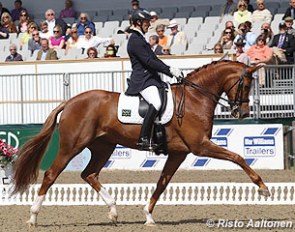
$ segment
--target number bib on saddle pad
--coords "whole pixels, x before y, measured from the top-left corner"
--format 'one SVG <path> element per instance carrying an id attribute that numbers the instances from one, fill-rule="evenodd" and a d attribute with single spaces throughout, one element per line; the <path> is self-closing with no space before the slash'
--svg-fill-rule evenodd
<path id="1" fill-rule="evenodd" d="M 138 96 L 128 96 L 124 94 L 126 93 L 121 93 L 119 98 L 118 107 L 118 118 L 120 122 L 130 124 L 142 124 L 143 122 L 144 117 L 142 117 L 139 113 L 139 107 L 140 97 Z M 169 84 L 168 83 L 167 101 L 167 105 L 161 117 L 160 124 L 164 124 L 168 123 L 171 119 L 173 115 L 174 106 L 173 105 L 173 99 L 171 89 Z"/>

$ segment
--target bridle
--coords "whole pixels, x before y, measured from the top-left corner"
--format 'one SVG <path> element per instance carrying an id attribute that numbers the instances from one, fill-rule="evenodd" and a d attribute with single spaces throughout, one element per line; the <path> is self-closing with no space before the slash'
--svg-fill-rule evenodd
<path id="1" fill-rule="evenodd" d="M 224 92 L 228 95 L 233 88 L 237 85 L 238 85 L 238 87 L 236 91 L 234 101 L 230 101 L 230 100 L 217 95 L 217 94 L 213 93 L 208 89 L 193 82 L 189 80 L 185 79 L 183 79 L 181 85 L 182 83 L 183 89 L 182 94 L 176 113 L 177 118 L 181 118 L 184 116 L 184 112 L 183 107 L 184 109 L 185 95 L 185 86 L 188 86 L 194 89 L 199 91 L 206 96 L 212 96 L 214 97 L 213 101 L 231 111 L 231 115 L 235 118 L 239 118 L 240 116 L 239 114 L 241 105 L 244 103 L 248 103 L 250 99 L 244 99 L 242 98 L 243 94 L 244 78 L 248 76 L 246 72 L 245 68 L 244 68 L 238 80 L 234 82 L 230 88 L 226 91 Z M 218 101 L 220 100 L 220 99 L 226 102 L 230 105 L 230 107 Z"/>

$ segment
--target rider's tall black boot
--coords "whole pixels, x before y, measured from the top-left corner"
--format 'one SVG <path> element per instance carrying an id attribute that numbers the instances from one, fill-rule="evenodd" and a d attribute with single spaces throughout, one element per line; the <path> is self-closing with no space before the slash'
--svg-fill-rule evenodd
<path id="1" fill-rule="evenodd" d="M 137 145 L 143 150 L 153 150 L 157 148 L 158 146 L 158 145 L 152 142 L 151 137 L 152 136 L 151 134 L 153 126 L 154 121 L 158 113 L 158 112 L 154 107 L 152 104 L 150 104 L 147 112 L 144 118 L 143 124 L 141 130 L 139 139 Z"/>

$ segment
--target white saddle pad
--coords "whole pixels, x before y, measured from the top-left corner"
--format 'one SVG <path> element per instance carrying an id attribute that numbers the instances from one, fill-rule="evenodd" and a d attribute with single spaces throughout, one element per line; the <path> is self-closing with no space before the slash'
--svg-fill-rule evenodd
<path id="1" fill-rule="evenodd" d="M 126 93 L 121 93 L 119 98 L 118 107 L 118 118 L 120 122 L 130 124 L 142 124 L 143 122 L 143 118 L 139 115 L 138 111 L 139 103 L 139 97 L 137 96 L 128 96 L 124 94 Z M 173 103 L 173 99 L 171 89 L 169 84 L 168 83 L 169 89 L 168 87 L 167 100 L 167 106 L 165 110 L 163 115 L 162 115 L 160 123 L 164 124 L 168 123 L 171 119 L 173 115 L 174 106 Z"/>

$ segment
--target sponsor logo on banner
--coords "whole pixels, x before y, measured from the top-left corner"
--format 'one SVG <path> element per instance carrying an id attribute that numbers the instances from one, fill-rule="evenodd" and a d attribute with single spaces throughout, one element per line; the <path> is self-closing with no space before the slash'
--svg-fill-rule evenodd
<path id="1" fill-rule="evenodd" d="M 218 145 L 222 147 L 228 147 L 228 139 L 225 137 L 213 137 L 212 136 L 211 141 L 217 145 Z"/>
<path id="2" fill-rule="evenodd" d="M 18 131 L 16 136 L 15 134 L 9 131 L 8 132 L 4 131 L 0 131 L 0 138 L 5 142 L 10 145 L 16 148 L 20 147 L 19 146 L 19 139 L 17 135 L 18 135 L 21 133 Z"/>
<path id="3" fill-rule="evenodd" d="M 132 156 L 132 150 L 129 148 L 128 148 L 121 146 L 117 146 L 113 153 L 112 152 L 111 158 L 114 159 L 130 159 Z"/>
<path id="4" fill-rule="evenodd" d="M 276 155 L 275 146 L 275 137 L 271 136 L 254 136 L 252 137 L 244 137 L 244 156 L 247 157 L 273 157 Z"/>
<path id="5" fill-rule="evenodd" d="M 162 155 L 157 155 L 153 152 L 151 152 L 147 151 L 146 154 L 146 158 L 151 159 L 166 159 L 167 157 L 167 156 L 160 154 Z"/>

